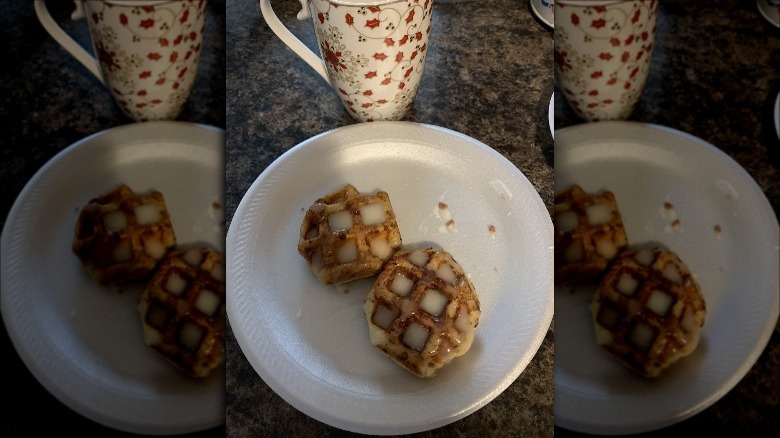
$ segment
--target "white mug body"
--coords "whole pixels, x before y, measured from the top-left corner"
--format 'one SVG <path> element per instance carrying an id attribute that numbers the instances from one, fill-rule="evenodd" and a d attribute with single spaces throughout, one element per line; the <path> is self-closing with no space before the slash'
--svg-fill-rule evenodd
<path id="1" fill-rule="evenodd" d="M 412 107 L 419 88 L 427 55 L 430 35 L 433 0 L 299 0 L 302 6 L 298 19 L 311 19 L 318 46 L 317 54 L 288 30 L 273 11 L 269 0 L 260 0 L 260 10 L 267 24 L 281 41 L 323 78 L 338 96 L 347 112 L 358 121 L 401 120 Z"/>
<path id="2" fill-rule="evenodd" d="M 659 4 L 658 0 L 614 1 L 584 1 L 558 0 L 556 4 L 554 42 L 554 72 L 556 84 L 578 116 L 589 122 L 604 120 L 625 120 L 633 113 L 642 95 L 651 63 L 657 22 Z"/>
<path id="3" fill-rule="evenodd" d="M 93 48 L 102 76 L 102 80 L 126 115 L 137 121 L 158 120 L 173 120 L 179 116 L 186 104 L 194 84 L 198 69 L 205 30 L 206 2 L 202 0 L 180 0 L 157 2 L 83 2 L 85 18 L 88 23 Z"/>

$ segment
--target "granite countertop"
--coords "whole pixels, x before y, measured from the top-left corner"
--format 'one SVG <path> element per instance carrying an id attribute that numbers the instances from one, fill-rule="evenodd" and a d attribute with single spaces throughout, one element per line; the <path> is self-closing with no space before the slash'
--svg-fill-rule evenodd
<path id="1" fill-rule="evenodd" d="M 37 171 L 55 155 L 70 145 L 91 135 L 113 127 L 134 123 L 125 117 L 102 84 L 52 39 L 36 18 L 32 2 L 2 2 L 0 18 L 2 33 L 3 66 L 0 84 L 0 143 L 0 181 L 3 187 L 0 199 L 0 225 L 4 225 L 8 213 L 20 192 Z M 14 401 L 5 404 L 1 429 L 3 436 L 49 435 L 53 427 L 87 436 L 133 436 L 103 426 L 81 416 L 50 394 L 28 370 L 18 355 L 3 324 L 1 338 L 4 373 L 2 393 Z M 189 102 L 178 120 L 225 128 L 225 3 L 209 4 L 204 47 L 196 80 Z M 57 22 L 86 49 L 90 48 L 87 27 L 83 21 L 74 22 L 70 20 L 74 2 L 47 1 L 47 6 Z M 226 435 L 224 425 L 188 436 L 213 437 Z"/>
<path id="2" fill-rule="evenodd" d="M 754 178 L 777 215 L 780 208 L 780 142 L 775 134 L 772 112 L 780 81 L 772 66 L 780 65 L 779 33 L 758 12 L 754 2 L 715 0 L 703 5 L 699 2 L 662 2 L 653 63 L 643 97 L 631 120 L 667 126 L 697 136 L 728 154 Z M 495 149 L 518 167 L 538 192 L 549 212 L 553 207 L 554 147 L 548 123 L 548 106 L 553 89 L 552 32 L 533 16 L 527 1 L 440 1 L 435 3 L 430 46 L 423 81 L 413 109 L 404 120 L 447 128 L 467 135 Z M 267 28 L 255 0 L 234 0 L 210 5 L 206 44 L 193 94 L 180 120 L 226 128 L 226 182 L 225 213 L 228 226 L 245 192 L 265 168 L 291 147 L 322 132 L 357 123 L 344 110 L 334 91 Z M 38 22 L 30 2 L 6 2 L 1 8 L 3 57 L 10 61 L 3 69 L 0 135 L 2 166 L 1 226 L 22 188 L 45 163 L 64 148 L 92 134 L 132 122 L 123 115 L 100 83 L 51 39 Z M 554 324 L 550 326 L 541 346 L 521 375 L 490 403 L 459 421 L 418 435 L 565 436 L 585 435 L 554 426 L 553 411 Z M 226 425 L 190 436 L 352 435 L 302 414 L 271 390 L 247 361 L 228 324 L 226 359 Z M 780 325 L 776 325 L 766 348 L 746 376 L 713 405 L 687 420 L 643 436 L 654 436 L 676 432 L 770 436 L 776 434 L 780 414 Z M 109 436 L 129 436 L 81 417 L 50 394 L 25 367 L 2 326 L 2 342 L 7 376 L 1 388 L 16 400 L 5 412 L 4 435 L 46 433 L 52 423 L 63 429 Z M 295 19 L 301 3 L 291 0 L 272 0 L 272 5 L 286 26 L 312 48 L 316 48 L 310 23 Z M 86 26 L 68 21 L 72 3 L 47 1 L 52 14 L 81 44 L 88 45 Z M 555 126 L 559 129 L 582 123 L 556 91 Z M 44 414 L 47 421 L 24 421 L 30 411 Z"/>
<path id="3" fill-rule="evenodd" d="M 552 205 L 552 137 L 549 126 L 548 109 L 553 90 L 551 30 L 535 19 L 527 1 L 494 0 L 490 2 L 435 2 L 428 56 L 420 90 L 411 113 L 403 120 L 439 126 L 463 133 L 495 149 L 517 166 L 537 190 L 549 212 Z M 229 222 L 243 196 L 262 171 L 284 152 L 315 135 L 357 122 L 346 113 L 334 92 L 269 29 L 259 12 L 257 0 L 238 0 L 227 3 L 227 103 L 228 135 L 226 149 L 226 216 Z M 421 432 L 419 436 L 490 434 L 496 436 L 551 436 L 553 432 L 553 329 L 551 325 L 540 348 L 522 374 L 494 400 L 467 417 L 433 431 Z M 230 437 L 290 435 L 299 436 L 341 436 L 345 432 L 302 414 L 269 388 L 242 354 L 241 348 L 229 329 L 227 343 L 227 430 Z M 311 23 L 295 19 L 301 3 L 289 0 L 274 0 L 271 5 L 284 24 L 311 48 L 316 50 Z"/>
<path id="4" fill-rule="evenodd" d="M 780 147 L 772 116 L 773 105 L 780 89 L 780 78 L 777 74 L 777 67 L 780 63 L 780 42 L 778 30 L 760 15 L 755 1 L 735 2 L 720 0 L 705 2 L 684 2 L 662 1 L 653 58 L 647 84 L 638 107 L 629 120 L 650 123 L 670 127 L 703 139 L 727 154 L 746 170 L 764 192 L 776 215 L 780 210 Z M 776 436 L 780 420 L 780 325 L 776 325 L 768 344 L 754 366 L 737 385 L 711 406 L 691 418 L 669 427 L 637 436 L 703 435 L 730 436 Z M 560 92 L 556 89 L 555 110 L 555 128 L 559 129 L 583 123 L 573 112 Z M 560 436 L 582 435 L 556 427 L 555 433 Z M 744 290 L 734 292 L 749 295 L 749 284 Z"/>

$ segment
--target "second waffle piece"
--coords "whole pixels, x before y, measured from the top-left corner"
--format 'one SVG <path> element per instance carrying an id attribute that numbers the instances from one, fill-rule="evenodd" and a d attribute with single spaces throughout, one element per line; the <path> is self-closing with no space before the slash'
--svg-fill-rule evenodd
<path id="1" fill-rule="evenodd" d="M 141 318 L 145 342 L 173 365 L 193 377 L 199 378 L 208 377 L 223 361 L 224 354 L 226 317 L 225 306 L 225 267 L 223 253 L 205 247 L 196 249 L 175 251 L 165 259 L 149 282 L 140 299 L 138 307 Z"/>
<path id="2" fill-rule="evenodd" d="M 471 346 L 480 315 L 480 304 L 475 288 L 459 263 L 454 260 L 450 254 L 442 250 L 429 248 L 423 250 L 399 251 L 387 263 L 375 282 L 364 303 L 364 312 L 367 318 L 372 344 L 400 365 L 420 377 L 431 377 L 453 359 L 466 353 Z"/>
<path id="3" fill-rule="evenodd" d="M 692 353 L 697 347 L 706 313 L 704 299 L 699 286 L 689 269 L 676 254 L 666 249 L 654 247 L 623 253 L 614 261 L 591 300 L 590 308 L 598 344 L 610 352 L 631 369 L 646 377 L 655 377 L 681 358 Z"/>

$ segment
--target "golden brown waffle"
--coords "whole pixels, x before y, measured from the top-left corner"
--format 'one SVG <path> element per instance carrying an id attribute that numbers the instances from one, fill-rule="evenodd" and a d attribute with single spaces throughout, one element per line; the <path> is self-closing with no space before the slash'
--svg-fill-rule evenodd
<path id="1" fill-rule="evenodd" d="M 202 378 L 211 374 L 223 361 L 224 355 L 226 314 L 225 309 L 225 267 L 223 253 L 205 247 L 191 250 L 181 250 L 171 253 L 161 264 L 149 282 L 140 299 L 138 305 L 146 344 L 165 358 L 173 365 L 193 377 Z"/>
<path id="2" fill-rule="evenodd" d="M 158 191 L 153 191 L 147 195 L 137 194 L 126 185 L 122 184 L 114 189 L 91 199 L 81 210 L 76 224 L 72 250 L 78 256 L 86 270 L 96 282 L 102 285 L 116 284 L 147 277 L 155 268 L 160 260 L 166 256 L 176 245 L 176 238 L 163 195 Z"/>
<path id="3" fill-rule="evenodd" d="M 385 353 L 398 364 L 420 377 L 430 377 L 437 374 L 441 368 L 453 359 L 466 353 L 471 346 L 480 315 L 480 303 L 474 287 L 461 266 L 446 251 L 430 248 L 422 250 L 397 252 L 387 263 L 365 299 L 364 310 L 368 322 L 370 338 L 373 345 Z"/>
<path id="4" fill-rule="evenodd" d="M 309 266 L 323 284 L 339 284 L 371 276 L 379 272 L 384 264 L 400 246 L 402 242 L 396 219 L 388 194 L 382 190 L 374 194 L 360 194 L 353 185 L 348 185 L 315 201 L 306 213 L 300 228 L 299 252 L 306 260 Z"/>
<path id="5" fill-rule="evenodd" d="M 555 196 L 554 213 L 554 248 L 555 282 L 560 284 L 592 278 L 602 274 L 607 268 L 612 260 L 627 246 L 628 242 L 621 215 L 613 192 L 604 190 L 601 194 L 590 195 L 585 193 L 581 187 L 575 184 Z"/>
<path id="6" fill-rule="evenodd" d="M 613 354 L 627 366 L 645 377 L 655 377 L 681 358 L 692 353 L 697 347 L 706 313 L 705 302 L 699 286 L 689 269 L 674 252 L 660 248 L 647 248 L 642 250 L 624 252 L 612 264 L 591 300 L 590 307 L 598 344 Z"/>

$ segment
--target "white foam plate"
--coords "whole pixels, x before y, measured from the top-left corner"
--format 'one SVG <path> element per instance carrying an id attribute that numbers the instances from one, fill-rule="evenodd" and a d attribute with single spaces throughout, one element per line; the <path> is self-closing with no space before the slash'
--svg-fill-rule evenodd
<path id="1" fill-rule="evenodd" d="M 780 3 L 776 0 L 756 0 L 757 7 L 763 17 L 769 22 L 776 27 L 780 27 Z"/>
<path id="2" fill-rule="evenodd" d="M 501 393 L 520 375 L 537 351 L 551 323 L 553 310 L 552 227 L 550 216 L 534 187 L 513 164 L 489 147 L 465 135 L 442 128 L 409 122 L 375 122 L 350 125 L 315 136 L 287 151 L 262 172 L 243 197 L 230 224 L 227 239 L 227 309 L 233 331 L 242 350 L 258 374 L 277 394 L 303 413 L 332 426 L 351 431 L 372 434 L 398 434 L 429 430 L 455 421 L 483 407 Z M 396 214 L 405 248 L 433 245 L 447 249 L 472 278 L 481 303 L 481 317 L 471 349 L 430 379 L 421 379 L 403 369 L 371 345 L 362 306 L 373 277 L 341 287 L 322 286 L 297 251 L 299 228 L 306 209 L 318 198 L 351 182 L 360 192 L 387 191 Z M 450 216 L 441 212 L 439 202 L 446 203 L 455 228 L 445 226 Z"/>
<path id="3" fill-rule="evenodd" d="M 548 108 L 548 117 L 549 127 L 552 135 L 554 139 L 554 136 L 555 131 L 554 124 L 554 96 L 555 98 L 554 92 L 551 96 Z"/>
<path id="4" fill-rule="evenodd" d="M 630 243 L 658 242 L 675 251 L 690 268 L 701 285 L 706 302 L 707 313 L 700 344 L 691 356 L 682 359 L 657 380 L 645 380 L 637 376 L 596 345 L 587 304 L 594 287 L 556 287 L 555 296 L 556 355 L 555 360 L 555 421 L 557 425 L 576 431 L 605 435 L 639 433 L 665 427 L 697 414 L 721 398 L 741 380 L 763 351 L 777 322 L 779 293 L 778 221 L 770 205 L 760 188 L 747 172 L 719 149 L 692 135 L 665 127 L 635 122 L 601 122 L 568 127 L 557 130 L 555 150 L 556 192 L 577 182 L 589 193 L 607 189 L 614 191 Z M 673 208 L 664 208 L 667 201 Z"/>
<path id="5" fill-rule="evenodd" d="M 70 408 L 91 420 L 122 431 L 150 434 L 176 434 L 203 430 L 224 423 L 224 371 L 204 381 L 195 381 L 172 367 L 144 343 L 140 317 L 136 307 L 141 287 L 105 288 L 93 282 L 70 249 L 79 209 L 93 197 L 123 182 L 139 193 L 157 188 L 165 196 L 179 244 L 202 242 L 224 249 L 224 214 L 218 205 L 224 197 L 223 131 L 217 128 L 181 122 L 147 122 L 117 127 L 91 135 L 65 148 L 42 167 L 18 195 L 3 228 L 0 252 L 2 315 L 10 338 L 25 364 L 46 389 Z"/>
<path id="6" fill-rule="evenodd" d="M 546 7 L 543 5 L 537 5 L 538 1 L 530 0 L 530 5 L 531 9 L 536 17 L 540 19 L 545 25 L 551 28 L 554 28 L 553 18 L 553 14 L 550 12 L 545 10 Z M 551 3 L 550 1 L 545 3 Z"/>
<path id="7" fill-rule="evenodd" d="M 780 138 L 780 92 L 778 92 L 778 93 L 775 100 L 774 108 L 773 112 L 775 128 L 778 138 L 779 140 Z"/>

